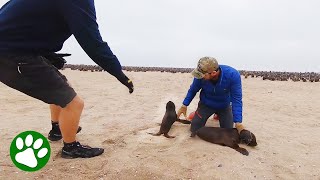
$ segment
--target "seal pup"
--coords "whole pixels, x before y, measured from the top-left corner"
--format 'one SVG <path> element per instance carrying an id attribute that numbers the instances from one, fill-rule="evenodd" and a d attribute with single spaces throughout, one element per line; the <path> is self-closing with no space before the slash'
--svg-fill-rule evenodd
<path id="1" fill-rule="evenodd" d="M 168 133 L 170 130 L 174 122 L 176 121 L 180 122 L 184 124 L 191 124 L 191 122 L 187 120 L 178 119 L 177 116 L 175 108 L 175 104 L 171 101 L 168 101 L 166 105 L 166 111 L 161 123 L 159 132 L 157 133 L 148 133 L 155 136 L 160 136 L 161 134 L 165 134 L 163 135 L 168 138 L 173 138 L 176 136 L 172 136 L 168 135 Z"/>
<path id="2" fill-rule="evenodd" d="M 225 128 L 213 127 L 201 127 L 196 133 L 196 135 L 200 138 L 204 140 L 212 143 L 230 147 L 243 154 L 248 156 L 249 152 L 244 148 L 240 148 L 238 144 L 243 143 L 249 146 L 256 146 L 257 144 L 255 135 L 249 131 L 244 129 L 240 132 L 240 136 L 236 128 L 229 129 Z"/>

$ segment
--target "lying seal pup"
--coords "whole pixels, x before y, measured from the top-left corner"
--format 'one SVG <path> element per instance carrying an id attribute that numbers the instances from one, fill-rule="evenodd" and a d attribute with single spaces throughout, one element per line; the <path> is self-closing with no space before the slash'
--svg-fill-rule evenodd
<path id="1" fill-rule="evenodd" d="M 178 121 L 184 124 L 191 124 L 191 122 L 187 120 L 178 119 L 177 116 L 175 108 L 175 104 L 171 101 L 169 101 L 166 105 L 166 111 L 161 123 L 159 132 L 157 133 L 148 133 L 155 136 L 159 136 L 162 134 L 164 134 L 165 137 L 169 138 L 173 138 L 176 136 L 172 136 L 168 135 L 168 133 L 170 130 L 174 122 Z"/>
<path id="2" fill-rule="evenodd" d="M 255 135 L 249 131 L 244 129 L 240 132 L 240 136 L 236 128 L 229 129 L 216 127 L 201 127 L 196 133 L 196 135 L 200 138 L 204 140 L 212 143 L 230 147 L 243 154 L 244 155 L 249 155 L 249 153 L 246 149 L 239 147 L 238 143 L 243 143 L 249 146 L 256 146 L 257 144 Z"/>

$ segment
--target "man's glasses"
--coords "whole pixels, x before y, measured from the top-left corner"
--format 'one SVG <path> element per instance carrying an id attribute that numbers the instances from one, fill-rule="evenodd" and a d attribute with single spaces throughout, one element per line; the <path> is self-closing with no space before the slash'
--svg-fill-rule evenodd
<path id="1" fill-rule="evenodd" d="M 217 69 L 209 73 L 210 72 L 204 73 L 206 74 L 215 75 L 215 72 L 216 74 L 219 70 L 219 66 Z"/>

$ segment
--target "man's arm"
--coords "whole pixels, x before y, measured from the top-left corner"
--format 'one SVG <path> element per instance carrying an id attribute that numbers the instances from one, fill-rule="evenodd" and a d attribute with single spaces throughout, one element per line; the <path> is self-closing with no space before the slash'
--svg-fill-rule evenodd
<path id="1" fill-rule="evenodd" d="M 193 99 L 197 92 L 200 90 L 201 86 L 201 80 L 194 78 L 193 82 L 190 87 L 186 96 L 182 104 L 182 105 L 178 111 L 177 114 L 178 120 L 181 114 L 183 114 L 184 115 L 186 119 L 188 119 L 187 116 L 187 107 Z"/>
<path id="2" fill-rule="evenodd" d="M 230 91 L 231 95 L 232 109 L 233 117 L 233 121 L 236 123 L 241 123 L 242 121 L 242 90 L 241 77 L 238 71 L 236 71 L 231 78 L 231 89 Z"/>
<path id="3" fill-rule="evenodd" d="M 59 10 L 62 15 L 67 23 L 71 32 L 75 37 L 78 42 L 83 49 L 91 59 L 109 73 L 117 78 L 121 82 L 128 80 L 122 71 L 121 65 L 117 58 L 113 53 L 107 43 L 103 41 L 99 31 L 98 25 L 96 21 L 96 14 L 93 0 L 59 0 L 58 3 Z"/>
<path id="4" fill-rule="evenodd" d="M 197 93 L 201 88 L 201 79 L 198 79 L 194 78 L 193 82 L 190 87 L 186 96 L 183 102 L 183 105 L 188 106 L 191 102 Z"/>

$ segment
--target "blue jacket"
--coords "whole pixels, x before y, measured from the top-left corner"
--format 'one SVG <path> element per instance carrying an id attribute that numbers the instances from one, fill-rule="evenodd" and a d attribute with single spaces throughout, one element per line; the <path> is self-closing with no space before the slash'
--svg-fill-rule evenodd
<path id="1" fill-rule="evenodd" d="M 10 53 L 33 54 L 45 54 L 61 50 L 64 42 L 72 35 L 73 35 L 83 49 L 93 61 L 111 74 L 118 78 L 123 75 L 121 65 L 117 58 L 110 49 L 107 43 L 102 40 L 96 20 L 96 15 L 94 3 L 94 0 L 9 0 L 0 10 L 0 54 Z"/>
<path id="2" fill-rule="evenodd" d="M 194 78 L 194 79 L 183 102 L 184 105 L 188 106 L 195 96 L 201 88 L 200 97 L 200 102 L 209 107 L 217 110 L 226 108 L 232 103 L 233 122 L 242 122 L 242 92 L 241 77 L 239 72 L 235 69 L 229 66 L 225 65 L 220 65 L 221 73 L 217 83 L 214 85 L 211 81 L 202 79 L 198 79 Z"/>

